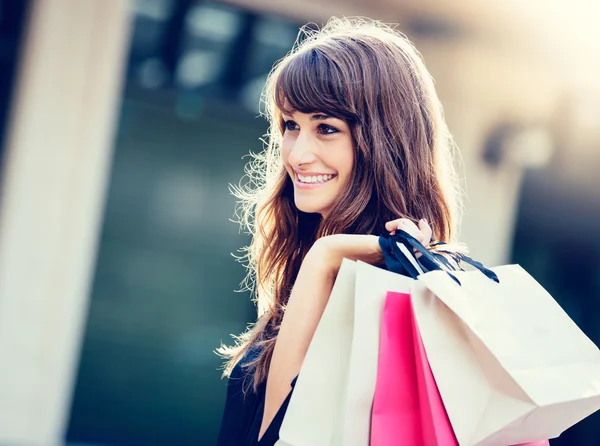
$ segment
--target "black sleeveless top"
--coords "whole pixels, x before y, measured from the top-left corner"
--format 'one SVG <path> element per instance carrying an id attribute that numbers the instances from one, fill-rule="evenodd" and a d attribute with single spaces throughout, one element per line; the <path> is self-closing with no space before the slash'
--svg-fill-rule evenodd
<path id="1" fill-rule="evenodd" d="M 291 382 L 292 389 L 259 442 L 258 438 L 263 417 L 266 389 L 266 379 L 255 392 L 252 384 L 245 381 L 253 378 L 246 375 L 242 364 L 249 362 L 258 354 L 258 350 L 251 350 L 238 363 L 233 369 L 228 381 L 226 401 L 218 439 L 217 446 L 273 446 L 279 438 L 279 432 L 296 382 L 296 378 Z"/>

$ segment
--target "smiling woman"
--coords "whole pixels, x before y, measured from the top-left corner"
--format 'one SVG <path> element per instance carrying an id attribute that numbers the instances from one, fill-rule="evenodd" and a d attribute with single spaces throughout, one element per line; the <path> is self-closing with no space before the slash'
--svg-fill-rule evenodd
<path id="1" fill-rule="evenodd" d="M 219 349 L 228 360 L 225 374 L 229 375 L 228 394 L 218 445 L 270 445 L 275 444 L 296 377 L 330 293 L 343 257 L 381 265 L 383 258 L 377 237 L 385 231 L 406 230 L 427 246 L 431 238 L 451 243 L 458 221 L 459 205 L 452 156 L 453 145 L 432 80 L 418 52 L 403 35 L 382 23 L 365 19 L 332 19 L 319 32 L 304 28 L 295 47 L 271 72 L 264 91 L 265 113 L 270 122 L 268 145 L 248 166 L 248 185 L 236 190 L 241 206 L 241 221 L 253 234 L 252 244 L 247 248 L 248 282 L 254 285 L 254 296 L 258 305 L 258 318 L 252 328 L 241 336 L 237 346 Z"/>

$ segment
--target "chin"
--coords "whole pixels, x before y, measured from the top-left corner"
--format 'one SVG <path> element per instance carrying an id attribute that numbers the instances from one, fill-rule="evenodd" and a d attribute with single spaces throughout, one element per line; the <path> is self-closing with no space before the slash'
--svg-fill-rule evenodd
<path id="1" fill-rule="evenodd" d="M 324 206 L 316 203 L 312 203 L 300 202 L 296 201 L 295 204 L 297 209 L 302 212 L 307 213 L 318 213 L 322 215 L 326 212 L 328 206 Z"/>

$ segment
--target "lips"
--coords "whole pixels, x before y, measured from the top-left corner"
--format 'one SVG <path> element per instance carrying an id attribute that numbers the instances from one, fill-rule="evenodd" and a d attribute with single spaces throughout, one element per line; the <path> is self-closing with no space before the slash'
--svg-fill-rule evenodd
<path id="1" fill-rule="evenodd" d="M 302 189 L 314 189 L 326 185 L 336 179 L 337 175 L 335 174 L 329 179 L 325 181 L 308 182 L 304 182 L 300 180 L 298 172 L 294 178 L 294 183 L 297 188 Z M 309 176 L 312 178 L 317 177 L 315 178 L 322 177 L 320 178 L 327 177 L 333 174 L 317 174 Z M 307 178 L 303 175 L 300 175 L 304 178 Z"/>
<path id="2" fill-rule="evenodd" d="M 297 176 L 298 180 L 304 183 L 323 183 L 331 179 L 335 176 L 331 174 L 329 175 L 325 175 L 303 176 L 299 174 L 298 174 Z"/>
<path id="3" fill-rule="evenodd" d="M 307 178 L 317 177 L 324 177 L 335 176 L 338 174 L 331 172 L 322 172 L 302 171 L 298 171 L 294 169 L 292 170 L 297 176 L 302 177 L 303 181 Z"/>

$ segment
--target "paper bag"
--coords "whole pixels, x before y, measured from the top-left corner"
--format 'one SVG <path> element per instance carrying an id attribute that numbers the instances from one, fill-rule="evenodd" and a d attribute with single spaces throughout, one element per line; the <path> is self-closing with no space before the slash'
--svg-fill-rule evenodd
<path id="1" fill-rule="evenodd" d="M 354 262 L 344 258 L 325 309 L 304 359 L 280 432 L 280 439 L 276 446 L 369 446 L 371 412 L 377 375 L 377 367 L 382 311 L 388 289 L 408 292 L 412 279 L 385 270 L 362 262 Z"/>
<path id="2" fill-rule="evenodd" d="M 600 352 L 544 289 L 519 265 L 509 265 L 491 269 L 498 275 L 499 284 L 476 271 L 453 272 L 460 285 L 440 270 L 420 275 L 410 288 L 415 314 L 430 364 L 451 422 L 460 445 L 503 446 L 556 437 L 566 429 L 600 408 Z"/>
<path id="3" fill-rule="evenodd" d="M 401 443 L 408 446 L 454 446 L 458 445 L 426 357 L 422 341 L 416 327 L 410 294 L 389 292 L 387 296 L 383 316 L 376 390 L 373 406 L 370 446 L 387 446 Z"/>

